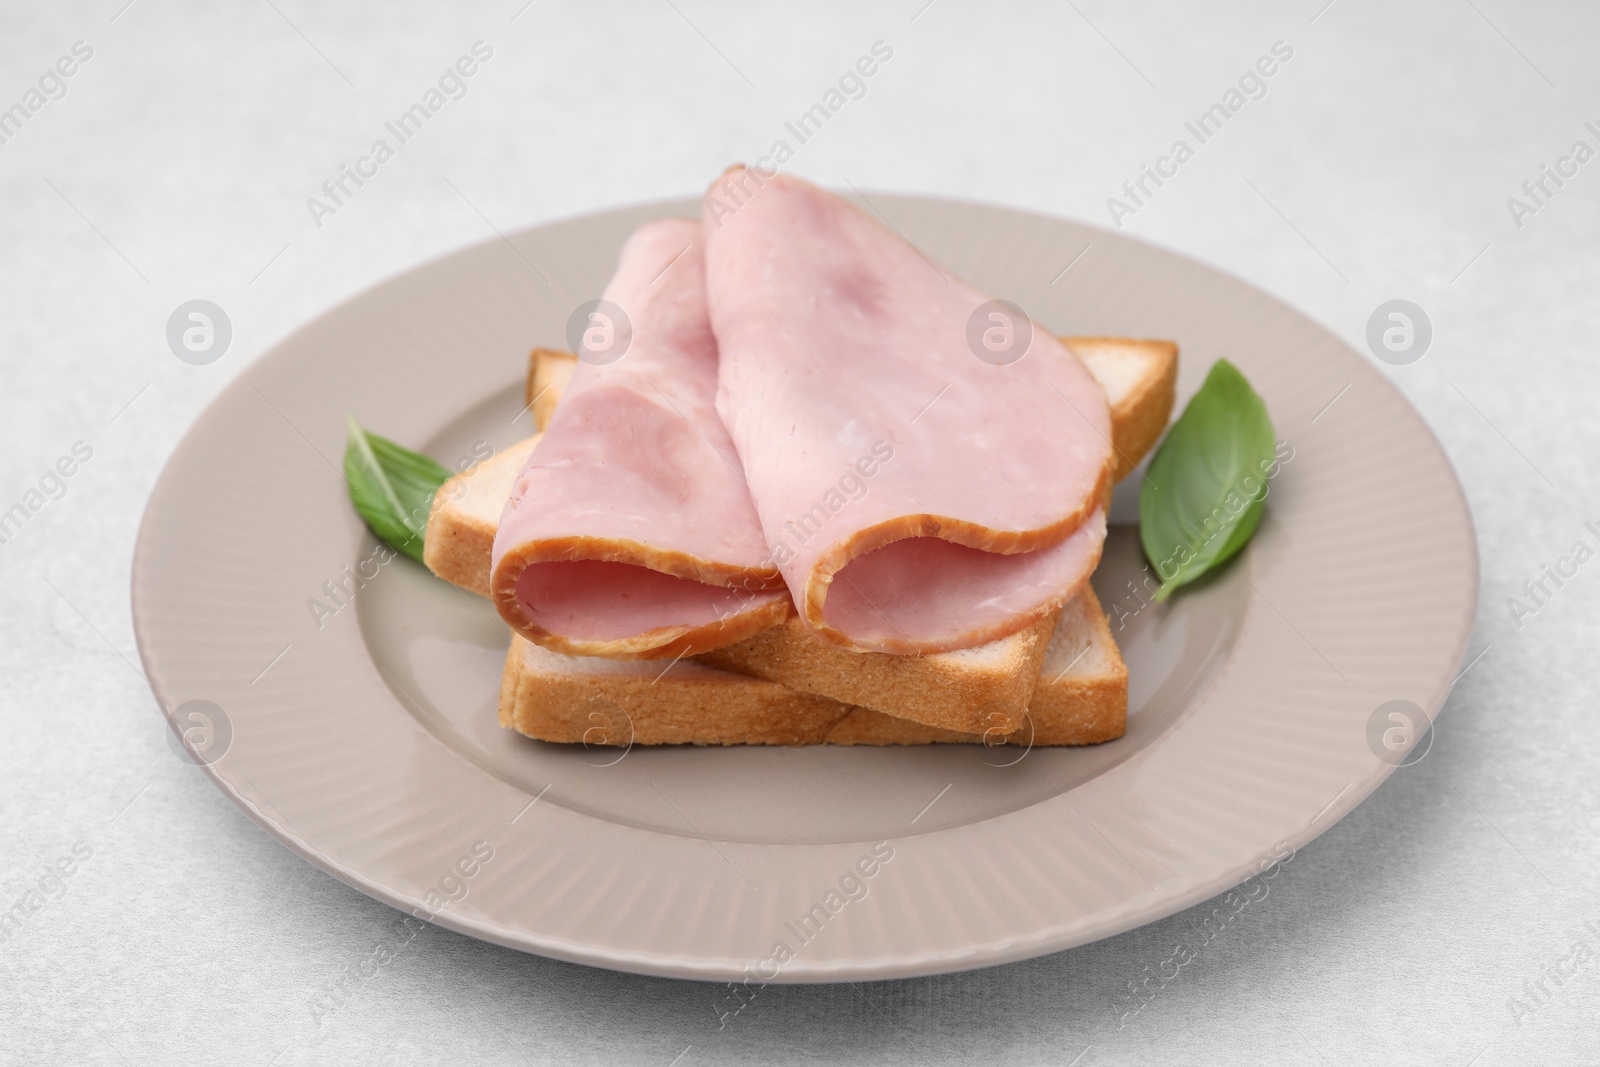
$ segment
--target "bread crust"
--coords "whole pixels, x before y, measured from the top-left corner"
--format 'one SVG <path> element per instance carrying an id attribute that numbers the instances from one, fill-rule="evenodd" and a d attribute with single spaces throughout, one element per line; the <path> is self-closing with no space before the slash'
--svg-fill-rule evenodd
<path id="1" fill-rule="evenodd" d="M 492 550 L 499 517 L 516 476 L 539 441 L 539 433 L 506 448 L 449 479 L 434 495 L 424 537 L 423 561 L 436 576 L 486 598 L 490 597 Z"/>
<path id="2" fill-rule="evenodd" d="M 1106 357 L 1126 359 L 1135 354 L 1146 363 L 1133 387 L 1124 394 L 1111 398 L 1113 463 L 1112 483 L 1118 482 L 1129 475 L 1160 438 L 1168 423 L 1174 406 L 1179 347 L 1171 341 L 1131 339 L 1097 336 L 1060 338 L 1093 371 L 1098 360 Z"/>
<path id="3" fill-rule="evenodd" d="M 826 698 L 796 692 L 783 686 L 685 664 L 672 666 L 662 675 L 652 665 L 639 672 L 605 673 L 552 669 L 562 658 L 516 636 L 509 651 L 502 683 L 499 716 L 502 725 L 539 740 L 596 747 L 674 744 L 713 745 L 809 745 L 822 743 L 833 727 L 850 709 Z"/>
<path id="4" fill-rule="evenodd" d="M 578 660 L 553 654 L 519 637 L 513 639 L 502 682 L 499 715 L 501 724 L 541 741 L 614 747 L 667 744 L 723 745 L 738 744 L 804 746 L 818 744 L 883 746 L 946 743 L 1004 745 L 1018 749 L 1099 743 L 1122 736 L 1126 727 L 1127 673 L 1095 594 L 1087 589 L 1062 611 L 1064 628 L 1052 637 L 1061 657 L 1073 666 L 1086 659 L 1093 667 L 1066 670 L 1054 678 L 1038 678 L 1022 727 L 1012 730 L 959 731 L 910 720 L 686 661 L 658 674 L 644 665 L 597 673 Z"/>
<path id="5" fill-rule="evenodd" d="M 535 425 L 541 433 L 548 425 L 578 363 L 576 355 L 565 351 L 535 347 L 530 353 L 528 371 L 525 388 L 525 408 L 531 409 Z"/>
<path id="6" fill-rule="evenodd" d="M 798 617 L 740 643 L 703 654 L 699 662 L 735 673 L 781 683 L 797 689 L 892 714 L 911 715 L 924 725 L 958 733 L 1013 732 L 1021 727 L 1038 678 L 1040 665 L 1056 628 L 1059 611 L 1051 611 L 979 656 L 963 653 L 911 656 L 855 651 L 817 640 Z"/>

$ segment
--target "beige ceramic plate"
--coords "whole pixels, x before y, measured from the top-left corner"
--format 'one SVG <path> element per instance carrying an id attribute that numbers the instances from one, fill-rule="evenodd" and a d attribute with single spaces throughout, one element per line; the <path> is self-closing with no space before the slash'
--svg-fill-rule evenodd
<path id="1" fill-rule="evenodd" d="M 203 414 L 167 465 L 144 516 L 133 572 L 134 621 L 148 678 L 169 719 L 196 737 L 215 783 L 280 840 L 323 869 L 387 903 L 499 944 L 599 966 L 690 978 L 822 981 L 918 975 L 1022 959 L 1113 935 L 1210 897 L 1330 826 L 1382 782 L 1409 742 L 1402 700 L 1435 714 L 1463 657 L 1477 596 L 1476 544 L 1463 494 L 1433 436 L 1384 378 L 1328 332 L 1263 293 L 1198 263 L 1100 230 L 990 207 L 884 195 L 871 203 L 931 257 L 1060 332 L 1178 339 L 1185 398 L 1219 356 L 1235 360 L 1265 397 L 1280 437 L 1290 446 L 1254 544 L 1221 576 L 1159 607 L 1130 591 L 1141 560 L 1133 529 L 1114 529 L 1097 583 L 1131 673 L 1128 736 L 1094 749 L 1020 751 L 1008 748 L 591 750 L 540 745 L 499 729 L 494 714 L 507 633 L 489 604 L 439 582 L 404 557 L 379 566 L 340 473 L 345 414 L 453 465 L 532 432 L 519 401 L 526 351 L 534 345 L 564 347 L 571 310 L 603 289 L 622 241 L 644 219 L 695 210 L 691 203 L 653 204 L 556 224 L 462 251 L 388 282 L 317 319 L 249 367 Z M 328 591 L 372 574 L 349 601 Z"/>

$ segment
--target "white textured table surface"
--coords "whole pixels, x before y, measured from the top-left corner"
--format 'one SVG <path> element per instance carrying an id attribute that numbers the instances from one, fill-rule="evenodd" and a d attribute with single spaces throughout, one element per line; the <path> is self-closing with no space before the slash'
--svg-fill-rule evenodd
<path id="1" fill-rule="evenodd" d="M 1593 356 L 1600 253 L 1600 162 L 1571 156 L 1576 141 L 1600 151 L 1600 9 L 1487 0 L 1182 4 L 983 5 L 947 0 L 720 9 L 702 0 L 585 6 L 560 0 L 320 5 L 298 0 L 12 3 L 0 14 L 0 106 L 32 111 L 0 149 L 0 507 L 40 505 L 0 548 L 0 1060 L 9 1063 L 944 1063 L 1414 1063 L 1460 1065 L 1595 1063 L 1600 1021 L 1600 786 L 1595 663 L 1597 563 L 1531 602 L 1522 587 L 1595 533 L 1600 365 Z M 788 166 L 825 183 L 976 199 L 1109 224 L 1108 196 L 1129 200 L 1124 231 L 1188 252 L 1268 288 L 1364 348 L 1368 315 L 1399 297 L 1424 307 L 1435 334 L 1422 360 L 1384 371 L 1424 414 L 1457 466 L 1478 520 L 1484 583 L 1471 667 L 1446 705 L 1431 751 L 1305 850 L 1171 982 L 1151 976 L 1199 922 L 1190 912 L 1083 949 L 971 974 L 854 986 L 769 988 L 719 1032 L 721 987 L 620 975 L 518 954 L 430 927 L 411 939 L 399 915 L 291 856 L 170 751 L 151 695 L 138 674 L 127 599 L 131 545 L 148 490 L 187 424 L 235 372 L 299 323 L 396 271 L 494 233 L 624 203 L 692 194 L 732 159 L 757 159 L 878 40 L 894 54 Z M 493 54 L 425 129 L 332 214 L 315 221 L 305 202 L 480 39 Z M 167 349 L 167 316 L 193 297 L 216 301 L 232 320 L 232 347 L 211 366 L 185 365 Z M 1280 40 L 1294 52 L 1214 138 L 1201 145 L 1184 129 Z M 1196 151 L 1140 205 L 1119 190 L 1181 137 Z M 320 1011 L 317 995 L 387 944 L 395 959 Z M 93 456 L 60 481 L 46 473 L 77 446 Z M 1528 194 L 1546 164 L 1569 175 Z"/>

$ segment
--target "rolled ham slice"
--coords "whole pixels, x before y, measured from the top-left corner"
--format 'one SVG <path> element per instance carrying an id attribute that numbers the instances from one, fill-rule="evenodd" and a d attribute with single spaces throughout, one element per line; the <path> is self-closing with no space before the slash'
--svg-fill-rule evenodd
<path id="1" fill-rule="evenodd" d="M 718 354 L 707 316 L 701 226 L 694 220 L 670 219 L 649 223 L 628 239 L 604 298 L 625 313 L 628 322 L 596 322 L 561 404 L 513 486 L 494 539 L 490 587 L 498 612 L 518 633 L 547 648 L 569 654 L 638 659 L 673 657 L 709 651 L 744 639 L 787 618 L 790 600 L 771 559 L 732 443 L 715 408 Z M 616 345 L 631 327 L 631 339 L 621 355 L 589 346 L 590 339 Z"/>
<path id="2" fill-rule="evenodd" d="M 973 647 L 1015 633 L 1076 595 L 1098 562 L 1105 532 L 1103 507 L 1112 468 L 1110 414 L 1103 391 L 1081 362 L 1045 329 L 1033 326 L 1025 354 L 1005 364 L 981 358 L 970 338 L 989 326 L 986 295 L 949 276 L 890 229 L 835 196 L 797 179 L 734 168 L 709 190 L 704 203 L 708 303 L 721 357 L 717 406 L 738 450 L 765 535 L 805 623 L 826 640 L 861 650 L 913 654 Z"/>

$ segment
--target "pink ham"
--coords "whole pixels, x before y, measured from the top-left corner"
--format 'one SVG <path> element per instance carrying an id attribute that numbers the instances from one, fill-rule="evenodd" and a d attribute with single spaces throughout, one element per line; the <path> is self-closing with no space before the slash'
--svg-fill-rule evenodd
<path id="1" fill-rule="evenodd" d="M 1109 409 L 1102 389 L 1077 358 L 1037 325 L 1025 355 L 1003 366 L 979 359 L 968 342 L 970 322 L 987 297 L 943 272 L 888 228 L 832 195 L 796 179 L 734 169 L 707 193 L 704 212 L 709 309 L 721 356 L 717 407 L 737 447 L 771 552 L 806 623 L 824 639 L 862 650 L 914 654 L 973 647 L 1020 630 L 1077 594 L 1099 560 L 1112 458 Z"/>
<path id="2" fill-rule="evenodd" d="M 623 309 L 631 324 L 631 341 L 620 358 L 586 349 L 550 425 L 519 475 L 501 517 L 493 547 L 491 593 L 501 615 L 520 635 L 558 652 L 626 659 L 671 657 L 708 651 L 749 637 L 787 618 L 790 600 L 772 563 L 731 441 L 714 407 L 718 356 L 707 317 L 701 227 L 694 220 L 668 219 L 645 225 L 628 240 L 604 298 Z"/>

